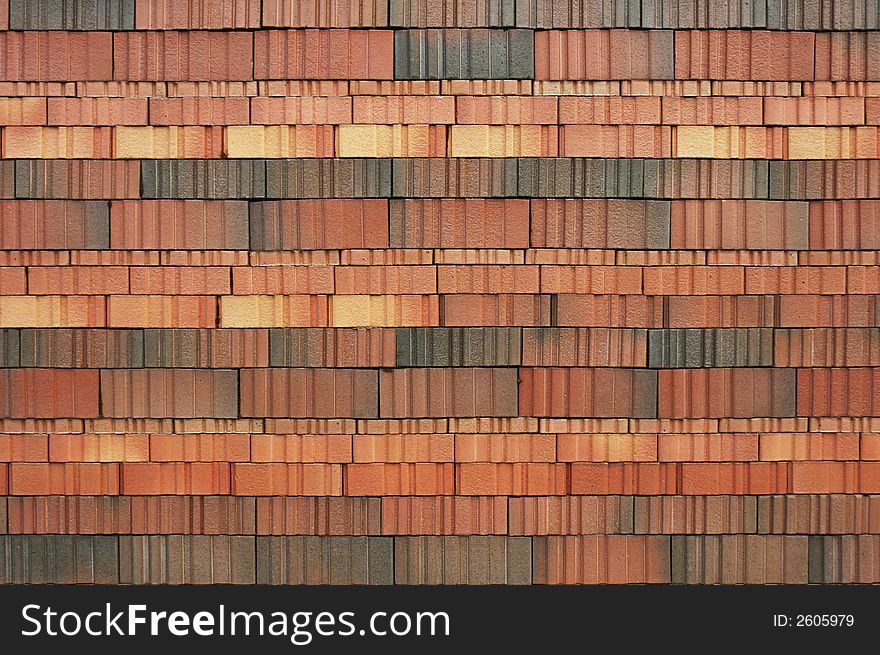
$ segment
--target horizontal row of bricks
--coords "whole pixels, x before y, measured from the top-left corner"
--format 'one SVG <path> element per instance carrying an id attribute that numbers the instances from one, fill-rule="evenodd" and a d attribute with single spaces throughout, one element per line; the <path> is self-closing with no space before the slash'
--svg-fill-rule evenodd
<path id="1" fill-rule="evenodd" d="M 237 329 L 161 328 L 109 330 L 96 328 L 48 328 L 0 329 L 0 367 L 65 368 L 263 368 L 268 367 L 329 368 L 570 366 L 643 368 L 828 367 L 880 366 L 880 328 L 818 328 L 806 329 L 728 328 L 641 329 L 635 328 L 445 328 L 307 328 Z"/>
<path id="2" fill-rule="evenodd" d="M 880 416 L 880 368 L 730 368 L 657 370 L 612 368 L 478 368 L 325 369 L 321 368 L 217 369 L 68 369 L 0 368 L 0 416 L 11 418 L 157 418 L 240 417 L 317 418 L 542 417 L 731 418 L 816 416 L 821 417 Z"/>
<path id="3" fill-rule="evenodd" d="M 880 28 L 880 14 L 865 0 L 794 0 L 784 3 L 774 0 L 714 0 L 702 3 L 669 2 L 665 0 L 607 0 L 600 4 L 586 0 L 576 0 L 572 3 L 547 0 L 323 0 L 314 3 L 297 0 L 198 0 L 183 4 L 170 0 L 103 0 L 99 2 L 31 2 L 27 0 L 4 0 L 0 5 L 0 28 L 16 30 L 130 30 L 223 29 L 273 27 L 452 27 L 701 28 L 722 29 L 751 28 L 781 30 L 848 30 Z"/>
<path id="4" fill-rule="evenodd" d="M 0 490 L 4 495 L 23 496 L 66 495 L 121 495 L 350 496 L 446 496 L 659 495 L 880 494 L 880 461 L 783 461 L 779 462 L 644 462 L 503 463 L 481 462 L 441 463 L 272 463 L 208 462 L 43 463 L 21 462 L 0 465 Z"/>
<path id="5" fill-rule="evenodd" d="M 797 97 L 723 96 L 693 97 L 634 95 L 600 96 L 562 96 L 388 95 L 261 97 L 0 97 L 0 126 L 244 126 L 377 124 L 382 125 L 491 125 L 536 126 L 578 125 L 763 126 L 851 126 L 880 125 L 880 97 Z M 270 130 L 227 130 L 230 150 L 234 151 L 258 134 L 270 135 Z M 151 132 L 124 130 L 117 131 L 118 145 Z M 29 133 L 46 139 L 52 131 L 12 131 L 6 133 L 10 142 Z M 75 139 L 108 139 L 102 132 L 67 132 Z M 214 132 L 183 132 L 191 141 L 214 139 Z M 340 132 L 342 138 L 365 132 Z M 470 137 L 468 130 L 458 133 Z"/>
<path id="6" fill-rule="evenodd" d="M 2 127 L 2 157 L 8 159 L 98 159 L 307 158 L 416 157 L 435 158 L 506 157 L 671 158 L 717 158 L 814 160 L 819 159 L 877 159 L 880 154 L 880 127 L 783 127 L 610 125 L 427 125 L 296 125 L 205 127 L 200 126 L 40 127 Z"/>
<path id="7" fill-rule="evenodd" d="M 598 534 L 877 534 L 880 529 L 880 495 L 802 495 L 624 496 L 504 496 L 264 497 L 201 496 L 7 496 L 0 499 L 0 534 L 138 534 L 275 535 L 451 535 L 492 534 L 518 536 Z"/>
<path id="8" fill-rule="evenodd" d="M 40 32 L 0 32 L 0 78 L 9 81 L 175 80 L 345 79 L 513 79 L 568 80 L 672 79 L 850 81 L 880 80 L 880 32 L 820 32 L 621 30 L 434 29 L 430 30 L 269 29 L 256 31 Z"/>
<path id="9" fill-rule="evenodd" d="M 806 200 L 880 198 L 880 160 L 794 160 L 587 158 L 313 158 L 309 159 L 101 160 L 0 160 L 0 199 L 126 199 L 149 198 L 209 199 L 336 198 L 471 198 L 494 197 L 568 198 L 747 199 Z"/>
<path id="10" fill-rule="evenodd" d="M 533 264 L 499 265 L 467 264 L 460 265 L 272 266 L 120 266 L 116 265 L 0 266 L 0 293 L 6 296 L 159 295 L 198 296 L 337 295 L 330 303 L 335 323 L 344 323 L 337 316 L 345 311 L 344 296 L 358 295 L 509 294 L 594 294 L 662 296 L 775 295 L 871 295 L 880 293 L 880 266 L 746 266 L 724 265 L 701 266 L 539 265 Z M 236 312 L 232 305 L 225 307 L 221 298 L 221 310 Z"/>
<path id="11" fill-rule="evenodd" d="M 747 535 L 653 536 L 627 535 L 510 537 L 469 535 L 465 536 L 363 537 L 339 536 L 213 536 L 191 535 L 136 536 L 0 536 L 0 583 L 205 584 L 456 584 L 749 583 L 753 584 L 868 583 L 880 582 L 880 538 L 876 535 L 818 536 Z"/>
<path id="12" fill-rule="evenodd" d="M 65 296 L 0 296 L 0 328 L 66 328 L 89 327 L 133 328 L 218 328 L 496 326 L 568 326 L 630 328 L 692 328 L 761 327 L 775 328 L 844 327 L 877 327 L 880 304 L 879 295 L 668 295 L 554 294 L 336 295 L 301 295 L 181 296 L 155 295 Z"/>
<path id="13" fill-rule="evenodd" d="M 23 463 L 69 462 L 100 463 L 129 462 L 374 463 L 442 463 L 467 462 L 517 463 L 596 462 L 865 461 L 880 461 L 880 433 L 790 433 L 768 432 L 764 433 L 622 434 L 469 434 L 370 434 L 300 435 L 236 433 L 228 434 L 0 434 L 0 462 Z"/>
<path id="14" fill-rule="evenodd" d="M 880 200 L 799 201 L 767 200 L 509 199 L 441 199 L 318 199 L 262 201 L 222 200 L 0 200 L 0 250 L 251 250 L 255 251 L 406 248 L 477 249 L 572 248 L 605 249 L 838 250 L 880 250 Z M 410 264 L 412 258 L 404 258 L 384 263 Z M 94 254 L 96 264 L 104 263 Z"/>

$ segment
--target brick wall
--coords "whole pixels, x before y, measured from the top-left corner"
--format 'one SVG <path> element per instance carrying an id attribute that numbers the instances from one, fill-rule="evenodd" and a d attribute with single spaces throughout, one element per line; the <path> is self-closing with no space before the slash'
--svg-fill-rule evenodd
<path id="1" fill-rule="evenodd" d="M 593 0 L 0 0 L 0 419 L 0 581 L 150 583 L 733 583 L 880 582 L 880 13 L 872 0 L 725 1 Z"/>

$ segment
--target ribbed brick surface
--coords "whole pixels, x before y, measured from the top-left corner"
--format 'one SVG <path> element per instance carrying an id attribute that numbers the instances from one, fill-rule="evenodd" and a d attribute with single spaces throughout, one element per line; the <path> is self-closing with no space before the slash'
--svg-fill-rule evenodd
<path id="1" fill-rule="evenodd" d="M 708 0 L 308 0 L 0 0 L 0 324 L 0 583 L 316 584 L 880 583 L 880 118 L 880 12 L 865 0 Z"/>

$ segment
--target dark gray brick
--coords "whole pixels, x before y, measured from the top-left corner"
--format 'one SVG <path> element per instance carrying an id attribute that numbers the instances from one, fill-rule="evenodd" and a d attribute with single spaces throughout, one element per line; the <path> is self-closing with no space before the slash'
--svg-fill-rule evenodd
<path id="1" fill-rule="evenodd" d="M 16 329 L 0 329 L 0 367 L 16 367 L 20 365 L 20 332 Z"/>
<path id="2" fill-rule="evenodd" d="M 118 584 L 118 549 L 117 538 L 112 536 L 76 535 L 7 535 L 0 538 L 0 583 L 37 584 L 44 583 L 67 584 L 83 583 L 94 584 Z"/>
<path id="3" fill-rule="evenodd" d="M 9 0 L 9 29 L 14 30 L 129 30 L 134 29 L 135 15 L 135 0 Z"/>
<path id="4" fill-rule="evenodd" d="M 517 189 L 517 173 L 519 160 L 514 158 L 402 158 L 393 160 L 393 197 L 509 197 L 519 195 Z"/>
<path id="5" fill-rule="evenodd" d="M 70 368 L 131 368 L 144 366 L 144 339 L 142 330 L 133 329 L 108 330 L 99 328 L 55 329 L 21 329 L 21 365 L 29 367 Z"/>
<path id="6" fill-rule="evenodd" d="M 515 25 L 516 9 L 517 0 L 446 0 L 439 2 L 435 0 L 389 0 L 390 26 L 397 27 L 508 27 Z"/>
<path id="7" fill-rule="evenodd" d="M 257 537 L 257 584 L 293 584 L 388 585 L 394 583 L 394 555 L 392 538 L 387 537 L 343 536 L 293 536 L 289 537 Z"/>
<path id="8" fill-rule="evenodd" d="M 773 331 L 769 328 L 693 328 L 691 329 L 652 329 L 648 331 L 648 366 L 653 368 L 755 367 L 773 366 Z"/>
<path id="9" fill-rule="evenodd" d="M 152 536 L 119 536 L 119 581 L 123 584 L 253 584 L 255 580 L 255 555 L 254 536 L 202 535 L 156 535 Z"/>
<path id="10" fill-rule="evenodd" d="M 532 539 L 527 537 L 515 537 L 471 535 L 467 536 L 435 536 L 395 537 L 394 542 L 394 584 L 465 584 L 476 585 L 499 584 L 532 584 Z"/>
<path id="11" fill-rule="evenodd" d="M 439 328 L 398 328 L 396 336 L 396 363 L 398 367 L 458 367 L 481 366 L 519 366 L 521 361 L 522 328 L 492 327 L 441 327 Z"/>
<path id="12" fill-rule="evenodd" d="M 0 198 L 4 199 L 8 199 L 16 197 L 15 193 L 16 167 L 16 162 L 11 160 L 4 160 L 0 162 Z"/>
<path id="13" fill-rule="evenodd" d="M 144 198 L 204 198 L 209 199 L 262 198 L 266 197 L 266 160 L 193 160 L 175 159 L 173 160 L 145 160 L 141 162 L 142 194 Z"/>
<path id="14" fill-rule="evenodd" d="M 156 329 L 144 329 L 144 367 L 218 368 L 238 368 L 265 365 L 265 359 L 258 361 L 258 353 L 264 353 L 268 343 L 268 331 L 264 329 L 223 329 L 188 328 Z"/>
<path id="15" fill-rule="evenodd" d="M 391 162 L 387 159 L 288 159 L 286 160 L 267 160 L 266 165 L 267 197 L 274 198 L 379 198 L 391 196 Z"/>
<path id="16" fill-rule="evenodd" d="M 395 79 L 531 79 L 534 74 L 534 34 L 531 30 L 465 29 L 415 29 L 395 31 Z"/>

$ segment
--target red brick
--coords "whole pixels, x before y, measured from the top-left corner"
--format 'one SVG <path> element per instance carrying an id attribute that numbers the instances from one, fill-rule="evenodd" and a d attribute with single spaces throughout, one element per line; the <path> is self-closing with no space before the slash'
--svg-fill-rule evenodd
<path id="1" fill-rule="evenodd" d="M 559 123 L 564 124 L 610 125 L 648 125 L 661 123 L 661 101 L 660 97 L 644 96 L 595 96 L 591 97 L 561 96 L 559 100 Z M 670 123 L 664 118 L 664 123 Z"/>
<path id="2" fill-rule="evenodd" d="M 384 496 L 381 500 L 381 533 L 387 535 L 459 535 L 482 534 L 507 534 L 507 497 L 436 496 L 432 497 L 406 497 Z"/>
<path id="3" fill-rule="evenodd" d="M 152 32 L 118 32 L 113 34 L 112 80 L 185 80 L 189 81 L 253 80 L 253 35 L 248 32 L 189 31 L 156 31 Z M 103 79 L 111 79 L 109 72 Z"/>
<path id="4" fill-rule="evenodd" d="M 0 369 L 0 416 L 12 418 L 92 418 L 99 416 L 98 387 L 98 371 L 83 369 L 76 370 L 64 369 Z"/>
<path id="5" fill-rule="evenodd" d="M 536 124 L 555 125 L 557 121 L 557 99 L 553 96 L 459 96 L 454 99 L 454 113 L 452 121 L 435 121 L 463 124 L 496 124 L 501 125 Z M 416 122 L 435 122 L 433 121 L 412 121 Z M 356 108 L 359 99 L 355 99 Z"/>
<path id="6" fill-rule="evenodd" d="M 160 295 L 210 295 L 230 293 L 230 269 L 226 267 L 211 267 L 207 266 L 189 267 L 159 266 L 149 266 L 145 267 L 130 267 L 131 294 Z"/>
<path id="7" fill-rule="evenodd" d="M 742 463 L 681 463 L 681 486 L 680 493 L 684 495 L 771 494 L 785 494 L 793 491 L 786 463 L 756 462 Z"/>
<path id="8" fill-rule="evenodd" d="M 645 330 L 621 330 L 610 328 L 544 328 L 524 331 L 522 349 L 522 365 L 527 366 L 578 366 L 645 367 L 647 363 L 647 334 Z"/>
<path id="9" fill-rule="evenodd" d="M 831 250 L 880 249 L 880 201 L 872 200 L 836 200 L 810 203 L 810 248 L 820 250 Z"/>
<path id="10" fill-rule="evenodd" d="M 137 0 L 135 16 L 135 28 L 139 30 L 215 29 L 242 28 L 259 28 L 261 24 L 261 0 L 190 0 L 184 3 L 177 0 Z"/>
<path id="11" fill-rule="evenodd" d="M 658 416 L 662 418 L 711 418 L 726 417 L 739 418 L 762 417 L 786 417 L 795 415 L 795 372 L 790 369 L 735 368 L 731 369 L 712 369 L 664 370 L 659 372 L 658 383 Z"/>
<path id="12" fill-rule="evenodd" d="M 515 369 L 503 368 L 400 368 L 380 371 L 380 416 L 384 418 L 465 417 L 517 416 L 517 378 Z"/>
<path id="13" fill-rule="evenodd" d="M 454 465 L 450 463 L 352 463 L 344 466 L 344 478 L 345 496 L 393 496 L 408 495 L 425 496 L 450 495 L 455 492 L 455 474 Z"/>
<path id="14" fill-rule="evenodd" d="M 237 371 L 226 370 L 170 368 L 171 369 L 144 368 L 140 369 L 110 369 L 101 371 L 101 392 L 102 414 L 109 417 L 132 418 L 200 418 L 205 417 L 236 418 L 238 414 Z"/>
<path id="15" fill-rule="evenodd" d="M 85 125 L 99 126 L 134 125 L 147 125 L 148 107 L 146 99 L 134 98 L 60 98 L 47 98 L 47 119 L 48 125 L 70 126 Z"/>
<path id="16" fill-rule="evenodd" d="M 595 463 L 573 462 L 571 466 L 571 483 L 570 494 L 598 495 L 617 494 L 657 495 L 678 493 L 677 485 L 678 473 L 677 464 L 644 462 L 634 463 Z"/>
<path id="17" fill-rule="evenodd" d="M 510 294 L 483 295 L 477 294 L 450 294 L 442 297 L 442 324 L 448 326 L 537 326 L 550 324 L 550 295 Z"/>
<path id="18" fill-rule="evenodd" d="M 662 101 L 662 123 L 670 125 L 760 125 L 771 122 L 763 119 L 762 97 L 727 97 L 721 96 L 699 97 L 685 97 L 663 96 Z"/>
<path id="19" fill-rule="evenodd" d="M 525 200 L 505 199 L 446 199 L 410 199 L 392 200 L 390 205 L 391 245 L 395 247 L 420 248 L 525 248 L 529 246 L 529 202 Z"/>
<path id="20" fill-rule="evenodd" d="M 270 434 L 266 435 L 254 435 L 251 441 L 249 460 L 256 462 L 314 463 L 347 463 L 352 461 L 352 436 L 347 434 L 315 435 L 291 435 Z"/>
<path id="21" fill-rule="evenodd" d="M 125 294 L 129 293 L 129 268 L 124 266 L 42 266 L 28 268 L 28 294 L 35 295 L 61 294 L 68 295 L 94 295 Z"/>
<path id="22" fill-rule="evenodd" d="M 864 366 L 880 366 L 880 332 L 874 328 L 820 328 L 816 329 L 780 329 L 774 331 L 774 365 L 779 366 L 791 367 Z"/>
<path id="23" fill-rule="evenodd" d="M 818 32 L 815 38 L 815 80 L 843 80 L 851 82 L 880 79 L 880 69 L 873 54 L 880 43 L 877 31 L 865 32 Z"/>
<path id="24" fill-rule="evenodd" d="M 148 460 L 155 462 L 217 462 L 250 461 L 250 436 L 246 434 L 221 434 L 158 434 L 144 435 L 148 440 Z"/>
<path id="25" fill-rule="evenodd" d="M 26 288 L 27 285 L 25 271 L 25 267 L 0 267 L 0 295 L 23 295 L 27 293 Z"/>
<path id="26" fill-rule="evenodd" d="M 880 416 L 880 368 L 809 368 L 798 370 L 797 387 L 797 413 L 802 416 Z"/>
<path id="27" fill-rule="evenodd" d="M 0 98 L 0 125 L 45 125 L 47 121 L 47 98 L 29 97 Z"/>
<path id="28" fill-rule="evenodd" d="M 672 35 L 669 31 L 655 30 L 550 30 L 535 32 L 535 80 L 597 80 L 662 79 L 672 77 Z"/>
<path id="29" fill-rule="evenodd" d="M 562 495 L 569 493 L 568 470 L 566 464 L 544 463 L 466 463 L 456 464 L 456 492 L 461 495 L 468 496 L 495 495 L 533 495 L 537 496 Z"/>
<path id="30" fill-rule="evenodd" d="M 9 493 L 18 496 L 43 495 L 115 495 L 119 493 L 119 464 L 83 463 L 14 463 L 9 465 Z"/>
<path id="31" fill-rule="evenodd" d="M 663 158 L 672 156 L 671 143 L 671 128 L 666 126 L 620 125 L 566 125 L 561 128 L 559 156 L 568 157 L 614 158 L 628 157 Z"/>
<path id="32" fill-rule="evenodd" d="M 644 268 L 644 293 L 648 295 L 707 295 L 726 294 L 735 295 L 744 293 L 744 284 L 743 267 L 733 266 L 653 266 Z M 754 291 L 746 291 L 746 293 L 759 293 Z"/>
<path id="33" fill-rule="evenodd" d="M 538 584 L 628 584 L 669 583 L 671 579 L 669 538 L 664 536 L 616 535 L 554 536 L 535 539 L 534 567 L 533 580 Z"/>
<path id="34" fill-rule="evenodd" d="M 661 327 L 663 319 L 663 302 L 661 298 L 641 295 L 607 295 L 561 294 L 557 298 L 556 314 L 554 324 L 562 326 L 615 327 Z"/>
<path id="35" fill-rule="evenodd" d="M 461 101 L 452 96 L 376 96 L 364 95 L 353 97 L 353 110 L 349 104 L 350 118 L 349 122 L 365 124 L 456 124 L 456 103 Z"/>
<path id="36" fill-rule="evenodd" d="M 880 491 L 880 462 L 830 462 L 803 461 L 792 463 L 792 493 L 805 494 L 858 494 L 872 494 Z"/>
<path id="37" fill-rule="evenodd" d="M 49 460 L 48 436 L 43 434 L 0 434 L 0 462 L 45 462 Z"/>
<path id="38" fill-rule="evenodd" d="M 308 96 L 306 97 L 255 97 L 250 99 L 250 122 L 254 124 L 275 125 L 298 124 L 336 125 L 352 123 L 352 97 Z M 357 96 L 355 100 L 367 97 Z"/>
<path id="39" fill-rule="evenodd" d="M 411 294 L 432 294 L 437 292 L 437 269 L 432 266 L 406 266 L 384 265 L 380 266 L 334 266 L 332 272 L 335 282 L 335 294 L 388 294 L 392 295 Z"/>
<path id="40" fill-rule="evenodd" d="M 298 0 L 263 0 L 262 5 L 262 26 L 267 27 L 358 27 L 383 26 L 387 24 L 388 16 L 388 0 L 320 0 L 309 2 L 302 2 Z"/>
<path id="41" fill-rule="evenodd" d="M 199 125 L 211 126 L 220 125 L 249 125 L 250 103 L 248 98 L 227 97 L 223 98 L 188 97 L 184 98 L 149 98 L 149 124 L 158 126 Z"/>
<path id="42" fill-rule="evenodd" d="M 537 294 L 539 290 L 539 267 L 524 265 L 495 266 L 473 265 L 462 265 L 460 266 L 438 266 L 437 271 L 437 292 L 450 294 L 461 293 L 495 294 L 499 293 L 528 294 Z"/>
<path id="43" fill-rule="evenodd" d="M 510 463 L 521 462 L 556 462 L 556 439 L 554 435 L 542 434 L 455 434 L 455 461 L 460 462 L 506 462 Z"/>
<path id="44" fill-rule="evenodd" d="M 768 97 L 763 99 L 764 105 L 764 123 L 779 125 L 856 125 L 865 125 L 865 99 L 856 97 L 831 98 L 827 97 Z"/>
<path id="45" fill-rule="evenodd" d="M 814 80 L 814 48 L 815 34 L 810 32 L 785 32 L 722 30 L 693 30 L 675 32 L 675 79 L 766 80 Z"/>
<path id="46" fill-rule="evenodd" d="M 665 327 L 676 328 L 740 327 L 774 327 L 776 322 L 777 299 L 771 296 L 671 296 L 666 299 L 668 319 Z M 787 296 L 786 298 L 801 298 L 794 296 Z"/>
<path id="47" fill-rule="evenodd" d="M 656 374 L 652 371 L 640 371 L 620 369 L 556 368 L 522 368 L 520 372 L 520 415 L 528 416 L 625 417 L 651 418 L 656 416 Z"/>
<path id="48" fill-rule="evenodd" d="M 246 249 L 248 244 L 248 226 L 247 203 L 239 201 L 173 200 L 137 200 L 111 203 L 110 216 L 110 247 L 114 249 L 157 249 L 161 250 L 190 249 Z"/>
<path id="49" fill-rule="evenodd" d="M 213 495 L 230 493 L 230 464 L 225 462 L 200 463 L 125 463 L 121 464 L 121 478 L 120 493 L 127 495 Z"/>
<path id="50" fill-rule="evenodd" d="M 254 79 L 393 79 L 393 32 L 386 30 L 327 30 L 307 29 L 303 30 L 264 30 L 254 33 Z"/>
<path id="51" fill-rule="evenodd" d="M 48 462 L 103 462 L 148 461 L 150 457 L 150 440 L 147 434 L 53 434 L 48 437 Z"/>
<path id="52" fill-rule="evenodd" d="M 232 267 L 232 293 L 248 295 L 257 294 L 334 294 L 334 267 L 324 266 L 248 266 L 248 267 Z"/>
<path id="53" fill-rule="evenodd" d="M 788 295 L 779 297 L 779 327 L 871 327 L 877 325 L 877 296 L 830 296 L 808 295 Z"/>
<path id="54" fill-rule="evenodd" d="M 252 248 L 262 250 L 302 250 L 344 248 L 383 248 L 388 246 L 388 200 L 328 199 L 324 200 L 294 200 L 267 202 L 256 205 L 260 213 L 258 219 L 251 213 L 251 229 L 259 234 L 261 243 L 251 244 Z"/>
<path id="55" fill-rule="evenodd" d="M 559 461 L 575 462 L 579 461 L 594 462 L 615 462 L 658 461 L 658 434 L 562 434 L 557 435 L 557 457 Z"/>
<path id="56" fill-rule="evenodd" d="M 246 496 L 341 496 L 343 489 L 343 477 L 342 466 L 337 464 L 237 463 L 232 466 L 232 494 Z"/>
<path id="57" fill-rule="evenodd" d="M 240 370 L 241 400 L 241 417 L 255 417 L 373 418 L 378 416 L 378 380 L 376 371 L 352 369 L 293 369 L 274 368 L 270 369 L 244 369 Z"/>
<path id="58" fill-rule="evenodd" d="M 0 32 L 0 79 L 14 81 L 73 81 L 110 80 L 113 74 L 113 35 L 108 32 L 27 31 L 23 32 Z"/>
<path id="59" fill-rule="evenodd" d="M 846 293 L 847 269 L 839 266 L 819 267 L 804 266 L 788 267 L 774 266 L 770 267 L 745 267 L 745 294 L 818 294 L 822 295 Z"/>

